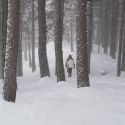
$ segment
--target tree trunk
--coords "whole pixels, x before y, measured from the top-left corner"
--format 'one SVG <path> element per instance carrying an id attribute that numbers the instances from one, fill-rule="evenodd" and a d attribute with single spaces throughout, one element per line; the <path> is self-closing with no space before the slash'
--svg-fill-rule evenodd
<path id="1" fill-rule="evenodd" d="M 112 17 L 111 30 L 111 36 L 110 49 L 110 56 L 115 59 L 116 58 L 116 54 L 117 42 L 116 43 L 117 39 L 117 15 L 118 11 L 117 13 L 118 9 L 118 4 L 117 0 L 113 0 L 112 11 Z"/>
<path id="2" fill-rule="evenodd" d="M 121 60 L 122 48 L 123 34 L 124 18 L 124 15 L 125 11 L 124 13 L 125 9 L 125 0 L 124 1 L 122 7 L 121 15 L 120 28 L 120 34 L 119 41 L 118 52 L 118 56 L 117 69 L 117 76 L 120 76 L 121 74 Z"/>
<path id="3" fill-rule="evenodd" d="M 93 25 L 92 27 L 93 23 L 93 9 L 92 0 L 89 0 L 87 4 L 89 5 L 87 5 L 88 9 L 87 7 L 87 13 L 88 15 L 87 18 L 88 16 L 87 21 L 88 22 L 87 29 L 87 34 L 88 32 L 87 36 L 88 40 L 87 38 L 88 44 L 88 70 L 90 74 L 90 62 L 92 47 L 92 37 Z"/>
<path id="4" fill-rule="evenodd" d="M 8 8 L 8 0 L 1 0 L 0 3 L 1 1 L 0 14 L 1 12 L 0 17 L 0 79 L 3 78 L 4 78 L 4 73 L 5 59 L 5 52 L 6 44 L 7 30 L 7 22 Z"/>
<path id="5" fill-rule="evenodd" d="M 121 70 L 124 71 L 125 71 L 125 22 L 124 24 L 124 31 L 123 36 L 124 34 L 123 39 L 123 40 L 122 43 L 123 41 L 122 46 L 122 63 Z M 124 21 L 125 19 L 125 13 L 124 15 Z"/>
<path id="6" fill-rule="evenodd" d="M 27 52 L 28 48 L 28 44 L 27 41 L 25 41 L 24 46 L 24 58 L 26 62 L 28 60 L 28 56 Z"/>
<path id="7" fill-rule="evenodd" d="M 77 84 L 78 88 L 80 87 L 84 87 L 89 86 L 89 82 L 88 69 L 88 59 L 87 50 L 88 52 L 87 47 L 87 41 L 86 26 L 86 10 L 87 0 L 77 0 L 77 9 L 76 24 L 76 30 L 77 46 Z"/>
<path id="8" fill-rule="evenodd" d="M 40 75 L 41 79 L 43 77 L 50 76 L 48 61 L 47 57 L 46 46 L 47 41 L 46 38 L 46 20 L 45 5 L 46 4 L 45 0 L 38 0 L 38 15 L 39 31 L 39 48 L 38 46 L 39 54 L 39 61 L 40 71 Z"/>
<path id="9" fill-rule="evenodd" d="M 5 70 L 3 92 L 3 96 L 6 101 L 10 101 L 15 102 L 16 96 L 17 81 L 16 80 L 17 60 L 18 52 L 18 48 L 19 32 L 19 5 L 20 1 L 18 0 L 8 0 L 8 25 L 7 29 L 8 27 L 7 38 L 6 50 L 5 63 Z"/>
<path id="10" fill-rule="evenodd" d="M 32 40 L 32 71 L 33 73 L 36 69 L 35 58 L 35 28 L 34 15 L 34 0 L 31 1 L 32 7 L 32 28 L 31 32 L 32 36 L 31 34 Z"/>
<path id="11" fill-rule="evenodd" d="M 22 42 L 20 38 L 19 37 L 19 41 L 18 46 L 19 44 L 18 48 L 18 52 L 17 65 L 17 76 L 23 76 L 23 68 L 22 55 Z"/>
<path id="12" fill-rule="evenodd" d="M 17 65 L 17 76 L 23 76 L 23 67 L 22 54 L 22 7 L 20 7 L 20 28 L 19 39 L 18 48 L 18 52 Z M 20 1 L 20 5 L 22 5 L 22 2 L 21 4 L 22 1 Z"/>
<path id="13" fill-rule="evenodd" d="M 64 1 L 66 0 L 61 0 L 61 21 L 62 29 L 61 27 L 62 33 L 62 40 L 63 42 L 64 30 L 63 26 L 64 14 Z"/>
<path id="14" fill-rule="evenodd" d="M 103 11 L 102 16 L 102 29 L 100 30 L 104 31 L 102 33 L 102 39 L 103 37 L 102 42 L 102 46 L 104 50 L 104 53 L 107 54 L 108 52 L 108 30 L 107 32 L 108 26 L 108 8 L 109 10 L 107 2 L 108 4 L 108 1 L 107 0 L 103 0 L 105 1 L 102 1 L 102 8 L 103 6 L 102 10 L 103 9 L 102 13 Z"/>
<path id="15" fill-rule="evenodd" d="M 32 68 L 32 63 L 31 50 L 32 46 L 31 43 L 32 45 L 31 34 L 31 29 L 32 28 L 28 27 L 28 44 L 27 42 L 28 50 L 28 55 L 29 63 L 29 67 Z M 31 24 L 31 18 L 30 13 L 29 11 L 29 16 L 28 20 L 29 24 Z M 31 25 L 29 25 L 29 26 L 30 26 Z"/>
<path id="16" fill-rule="evenodd" d="M 2 60 L 2 55 L 3 51 L 2 53 L 3 49 L 2 50 L 3 46 L 2 35 L 2 0 L 0 0 L 0 79 L 4 76 L 2 74 L 3 70 L 2 67 L 3 69 Z"/>
<path id="17" fill-rule="evenodd" d="M 100 53 L 100 50 L 102 42 L 102 18 L 101 20 L 102 13 L 102 9 L 101 2 L 100 0 L 99 9 L 99 18 L 98 16 L 99 20 L 99 24 L 98 28 L 99 26 L 98 33 L 98 41 L 97 39 L 98 47 L 98 53 Z"/>
<path id="18" fill-rule="evenodd" d="M 29 62 L 29 67 L 32 67 L 32 63 L 31 54 L 31 44 L 30 40 L 28 42 L 28 50 Z M 30 39 L 30 34 L 29 35 L 29 39 Z M 30 31 L 29 30 L 29 32 L 30 32 Z"/>
<path id="19" fill-rule="evenodd" d="M 56 63 L 56 68 L 57 82 L 61 81 L 65 81 L 65 75 L 64 70 L 63 57 L 62 44 L 63 28 L 62 24 L 63 24 L 62 14 L 61 7 L 62 9 L 61 4 L 62 6 L 61 1 L 62 0 L 54 0 L 54 9 L 55 11 L 54 16 L 54 20 L 55 24 L 54 25 L 54 33 L 55 39 L 54 37 L 55 47 Z"/>
<path id="20" fill-rule="evenodd" d="M 73 40 L 73 30 L 72 17 L 72 13 L 70 9 L 70 16 L 69 14 L 70 18 L 70 44 L 71 52 L 74 51 Z"/>

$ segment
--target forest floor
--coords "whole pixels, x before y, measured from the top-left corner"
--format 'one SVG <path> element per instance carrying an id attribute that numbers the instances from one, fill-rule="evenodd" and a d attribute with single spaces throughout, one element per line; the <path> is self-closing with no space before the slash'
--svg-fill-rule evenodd
<path id="1" fill-rule="evenodd" d="M 114 60 L 110 57 L 104 54 L 98 54 L 95 47 L 92 53 L 90 83 L 90 88 L 77 88 L 76 79 L 76 74 L 74 69 L 73 73 L 73 77 L 68 78 L 66 71 L 66 82 L 62 82 L 58 83 L 56 82 L 55 71 L 55 66 L 54 47 L 51 42 L 48 46 L 48 53 L 49 65 L 51 73 L 51 77 L 47 78 L 39 79 L 39 66 L 38 62 L 37 53 L 36 54 L 36 64 L 37 68 L 36 72 L 32 73 L 30 68 L 28 66 L 28 62 L 23 62 L 24 70 L 24 76 L 19 78 L 18 79 L 18 87 L 16 103 L 12 103 L 4 102 L 0 96 L 0 125 L 125 125 L 125 73 L 122 72 L 122 77 L 116 77 L 116 60 Z M 68 56 L 68 54 L 72 54 L 75 59 L 75 53 L 70 53 L 68 46 L 64 45 L 64 62 Z"/>

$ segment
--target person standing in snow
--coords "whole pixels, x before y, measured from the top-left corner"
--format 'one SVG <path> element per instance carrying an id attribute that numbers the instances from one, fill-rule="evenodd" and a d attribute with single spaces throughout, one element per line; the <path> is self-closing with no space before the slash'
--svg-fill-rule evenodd
<path id="1" fill-rule="evenodd" d="M 72 69 L 75 68 L 75 64 L 74 60 L 70 54 L 66 61 L 66 65 L 65 65 L 67 69 L 68 75 L 70 78 L 72 75 Z"/>

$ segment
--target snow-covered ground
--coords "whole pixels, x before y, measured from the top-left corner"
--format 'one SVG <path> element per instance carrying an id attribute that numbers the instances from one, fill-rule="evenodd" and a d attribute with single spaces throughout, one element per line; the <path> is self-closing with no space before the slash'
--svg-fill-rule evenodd
<path id="1" fill-rule="evenodd" d="M 54 58 L 54 47 L 52 42 L 48 46 L 48 52 L 49 64 L 51 72 L 51 77 L 47 78 L 39 79 L 39 67 L 38 60 L 36 57 L 37 63 L 37 70 L 35 73 L 31 73 L 31 69 L 28 68 L 28 62 L 24 62 L 24 77 L 18 79 L 18 87 L 16 103 L 12 103 L 4 102 L 0 97 L 0 125 L 125 125 L 125 73 L 122 73 L 122 77 L 116 77 L 116 60 L 111 59 L 109 56 L 103 54 L 99 54 L 95 51 L 93 51 L 92 56 L 90 83 L 91 87 L 87 88 L 77 88 L 76 81 L 76 75 L 74 70 L 73 77 L 68 79 L 66 72 L 66 82 L 57 83 L 54 74 L 55 66 L 54 68 L 55 63 Z M 64 45 L 64 62 L 70 52 L 68 47 Z M 75 57 L 75 53 L 71 54 Z"/>

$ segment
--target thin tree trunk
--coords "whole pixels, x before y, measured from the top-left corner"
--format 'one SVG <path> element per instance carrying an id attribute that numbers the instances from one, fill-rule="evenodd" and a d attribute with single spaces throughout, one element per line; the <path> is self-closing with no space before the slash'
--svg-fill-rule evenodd
<path id="1" fill-rule="evenodd" d="M 124 25 L 124 31 L 123 36 L 124 34 L 123 38 L 122 49 L 122 63 L 121 70 L 124 71 L 125 71 L 125 22 Z M 125 13 L 124 15 L 124 21 L 125 19 Z"/>
<path id="2" fill-rule="evenodd" d="M 27 41 L 25 41 L 24 46 L 24 58 L 26 62 L 28 60 L 28 56 L 27 52 L 28 48 L 28 44 Z"/>
<path id="3" fill-rule="evenodd" d="M 2 37 L 2 0 L 0 0 L 0 80 L 3 76 L 2 75 L 3 70 L 1 69 L 3 68 L 2 61 L 2 52 L 3 54 L 2 50 L 3 46 Z"/>
<path id="4" fill-rule="evenodd" d="M 27 42 L 28 46 L 27 44 L 28 48 L 28 55 L 29 63 L 29 67 L 32 68 L 32 63 L 31 50 L 32 46 L 31 43 L 32 45 L 31 34 L 31 29 L 32 28 L 28 27 L 28 44 Z M 29 17 L 28 21 L 31 25 L 31 20 L 30 11 L 29 13 Z"/>
<path id="5" fill-rule="evenodd" d="M 31 5 L 32 3 L 32 28 L 31 32 L 32 36 L 31 35 L 32 39 L 32 71 L 33 73 L 36 69 L 35 58 L 35 28 L 34 15 L 34 0 L 32 0 Z"/>
<path id="6" fill-rule="evenodd" d="M 101 4 L 101 0 L 99 6 L 100 6 L 99 9 L 100 13 L 99 11 L 99 32 L 97 33 L 99 33 L 98 37 L 99 35 L 98 40 L 98 53 L 100 53 L 100 51 L 102 40 L 102 29 L 101 31 L 102 28 L 101 23 L 102 25 L 101 15 L 102 11 Z"/>
<path id="7" fill-rule="evenodd" d="M 31 54 L 31 44 L 29 40 L 28 43 L 28 50 L 29 62 L 29 67 L 32 67 L 32 63 Z"/>
<path id="8" fill-rule="evenodd" d="M 88 30 L 87 34 L 88 33 L 87 37 L 88 35 L 88 40 L 87 38 L 88 42 L 88 70 L 90 74 L 90 62 L 92 47 L 92 36 L 93 26 L 92 28 L 93 22 L 92 23 L 93 19 L 93 12 L 92 14 L 93 10 L 92 6 L 93 8 L 92 4 L 92 0 L 90 0 L 88 3 L 88 7 L 87 5 L 88 9 L 87 13 L 88 15 L 88 19 L 87 17 L 88 21 L 87 19 L 88 25 L 87 30 L 88 28 L 87 32 Z"/>
<path id="9" fill-rule="evenodd" d="M 70 49 L 71 47 L 71 51 L 74 51 L 73 40 L 73 31 L 72 18 L 72 13 L 70 9 L 70 47 L 71 45 Z"/>
<path id="10" fill-rule="evenodd" d="M 121 74 L 121 60 L 122 48 L 123 34 L 124 18 L 124 15 L 125 11 L 124 13 L 125 9 L 125 0 L 124 1 L 122 7 L 121 15 L 120 28 L 120 34 L 119 41 L 118 52 L 118 56 L 117 69 L 117 76 L 120 76 Z"/>
<path id="11" fill-rule="evenodd" d="M 20 7 L 20 28 L 19 39 L 18 48 L 18 52 L 17 65 L 17 76 L 23 76 L 23 68 L 22 55 L 22 7 Z M 20 5 L 22 5 L 22 2 L 21 4 L 22 1 L 20 1 Z"/>
<path id="12" fill-rule="evenodd" d="M 110 49 L 110 56 L 115 59 L 116 58 L 116 54 L 117 42 L 117 38 L 116 40 L 117 36 L 117 15 L 118 11 L 117 13 L 118 9 L 118 4 L 117 0 L 113 0 L 113 3 L 112 7 L 113 5 L 112 10 L 112 17 L 111 30 L 111 36 Z"/>

